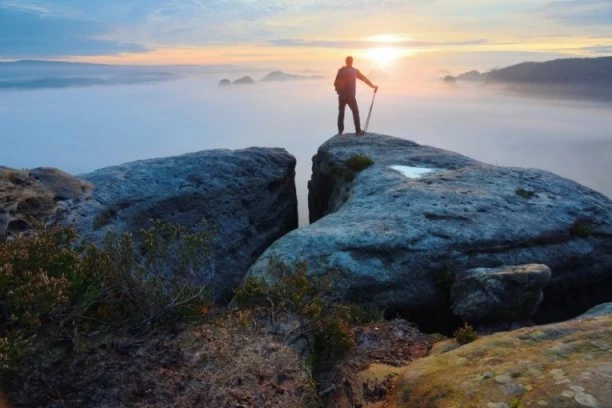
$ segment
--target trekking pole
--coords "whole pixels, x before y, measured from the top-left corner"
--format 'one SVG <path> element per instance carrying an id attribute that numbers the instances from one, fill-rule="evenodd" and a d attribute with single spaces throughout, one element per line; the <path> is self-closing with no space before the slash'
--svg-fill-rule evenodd
<path id="1" fill-rule="evenodd" d="M 375 88 L 372 100 L 369 110 L 364 130 L 364 132 L 367 132 L 371 115 L 374 102 L 377 91 L 377 88 Z"/>

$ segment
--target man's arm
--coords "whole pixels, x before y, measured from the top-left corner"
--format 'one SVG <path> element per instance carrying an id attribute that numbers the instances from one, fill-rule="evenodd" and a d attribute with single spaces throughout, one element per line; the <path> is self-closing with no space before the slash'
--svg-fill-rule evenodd
<path id="1" fill-rule="evenodd" d="M 356 74 L 357 78 L 361 80 L 371 87 L 372 88 L 378 89 L 378 86 L 371 83 L 371 81 L 364 75 L 358 70 L 357 70 Z"/>

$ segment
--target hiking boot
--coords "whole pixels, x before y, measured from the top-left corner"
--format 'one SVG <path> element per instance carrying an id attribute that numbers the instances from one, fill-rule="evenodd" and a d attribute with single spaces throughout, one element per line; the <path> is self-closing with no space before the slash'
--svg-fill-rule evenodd
<path id="1" fill-rule="evenodd" d="M 366 134 L 366 132 L 362 130 L 358 130 L 356 133 L 356 136 L 361 136 Z"/>

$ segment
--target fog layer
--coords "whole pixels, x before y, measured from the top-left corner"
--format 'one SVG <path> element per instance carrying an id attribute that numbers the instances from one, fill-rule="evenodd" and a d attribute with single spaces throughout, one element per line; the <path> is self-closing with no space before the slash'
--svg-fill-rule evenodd
<path id="1" fill-rule="evenodd" d="M 311 159 L 319 145 L 336 133 L 337 99 L 330 79 L 222 87 L 217 86 L 220 77 L 214 76 L 148 84 L 124 86 L 56 89 L 15 92 L 0 91 L 0 165 L 21 168 L 52 166 L 76 174 L 133 160 L 174 155 L 197 150 L 220 148 L 236 149 L 252 146 L 283 147 L 297 157 L 297 182 L 301 226 L 307 223 L 307 181 L 310 177 Z M 509 96 L 477 88 L 445 87 L 436 83 L 419 86 L 384 81 L 376 98 L 369 130 L 455 151 L 488 163 L 545 169 L 575 180 L 612 197 L 612 125 L 611 104 L 537 99 Z M 358 99 L 364 124 L 373 93 L 366 85 L 358 84 Z M 347 109 L 345 132 L 353 132 L 351 113 Z"/>

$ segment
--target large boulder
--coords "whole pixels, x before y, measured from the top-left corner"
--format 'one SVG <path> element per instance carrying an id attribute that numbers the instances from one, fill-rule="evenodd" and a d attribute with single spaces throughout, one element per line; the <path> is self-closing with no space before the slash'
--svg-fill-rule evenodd
<path id="1" fill-rule="evenodd" d="M 508 266 L 496 268 L 477 268 L 457 273 L 451 289 L 452 311 L 464 321 L 473 323 L 504 322 L 510 323 L 527 321 L 532 317 L 543 298 L 542 289 L 551 279 L 551 271 L 546 265 L 536 264 Z"/>
<path id="2" fill-rule="evenodd" d="M 148 227 L 152 219 L 191 227 L 199 224 L 203 217 L 216 231 L 213 251 L 214 275 L 202 278 L 210 283 L 215 299 L 222 302 L 232 298 L 232 289 L 238 285 L 250 266 L 270 244 L 297 226 L 297 202 L 294 178 L 296 160 L 283 149 L 250 148 L 242 150 L 210 150 L 173 157 L 139 161 L 98 170 L 76 178 L 54 169 L 37 169 L 26 172 L 0 168 L 0 211 L 10 232 L 30 229 L 35 218 L 44 222 L 59 221 L 75 225 L 81 236 L 96 243 L 102 243 L 108 232 L 133 234 L 137 240 L 141 230 Z"/>
<path id="3" fill-rule="evenodd" d="M 404 368 L 386 405 L 390 408 L 411 407 L 489 407 L 493 408 L 528 407 L 583 407 L 602 408 L 611 406 L 612 394 L 612 316 L 608 315 L 542 326 L 533 327 L 487 336 L 453 350 L 448 341 L 435 345 L 430 357 L 414 361 Z"/>
<path id="4" fill-rule="evenodd" d="M 98 170 L 81 177 L 94 185 L 93 198 L 71 212 L 70 222 L 74 222 L 83 235 L 100 242 L 108 231 L 137 233 L 153 219 L 191 226 L 195 225 L 203 218 L 217 230 L 213 254 L 216 274 L 209 278 L 215 299 L 228 302 L 232 295 L 232 289 L 238 285 L 250 266 L 272 242 L 297 227 L 297 201 L 295 189 L 295 158 L 282 149 L 250 148 L 242 150 L 210 150 L 173 157 L 140 161 Z"/>
<path id="5" fill-rule="evenodd" d="M 90 183 L 53 168 L 38 168 L 30 170 L 19 170 L 0 166 L 0 241 L 5 235 L 12 236 L 26 232 L 36 227 L 56 220 L 64 216 L 67 209 L 89 198 L 93 187 Z"/>
<path id="6" fill-rule="evenodd" d="M 582 319 L 600 316 L 612 315 L 612 302 L 601 304 L 588 310 L 579 316 L 574 319 Z"/>
<path id="7" fill-rule="evenodd" d="M 594 305 L 612 299 L 612 201 L 601 194 L 572 181 L 542 170 L 502 167 L 485 164 L 455 153 L 388 136 L 369 134 L 362 137 L 335 136 L 322 145 L 313 159 L 313 175 L 309 185 L 309 210 L 312 224 L 288 234 L 269 248 L 249 271 L 250 275 L 270 278 L 270 260 L 291 264 L 306 262 L 310 274 L 333 276 L 335 297 L 384 308 L 390 313 L 401 312 L 437 330 L 444 318 L 452 319 L 450 311 L 450 288 L 456 272 L 474 268 L 539 263 L 548 265 L 554 273 L 534 320 L 543 321 L 576 315 Z"/>

